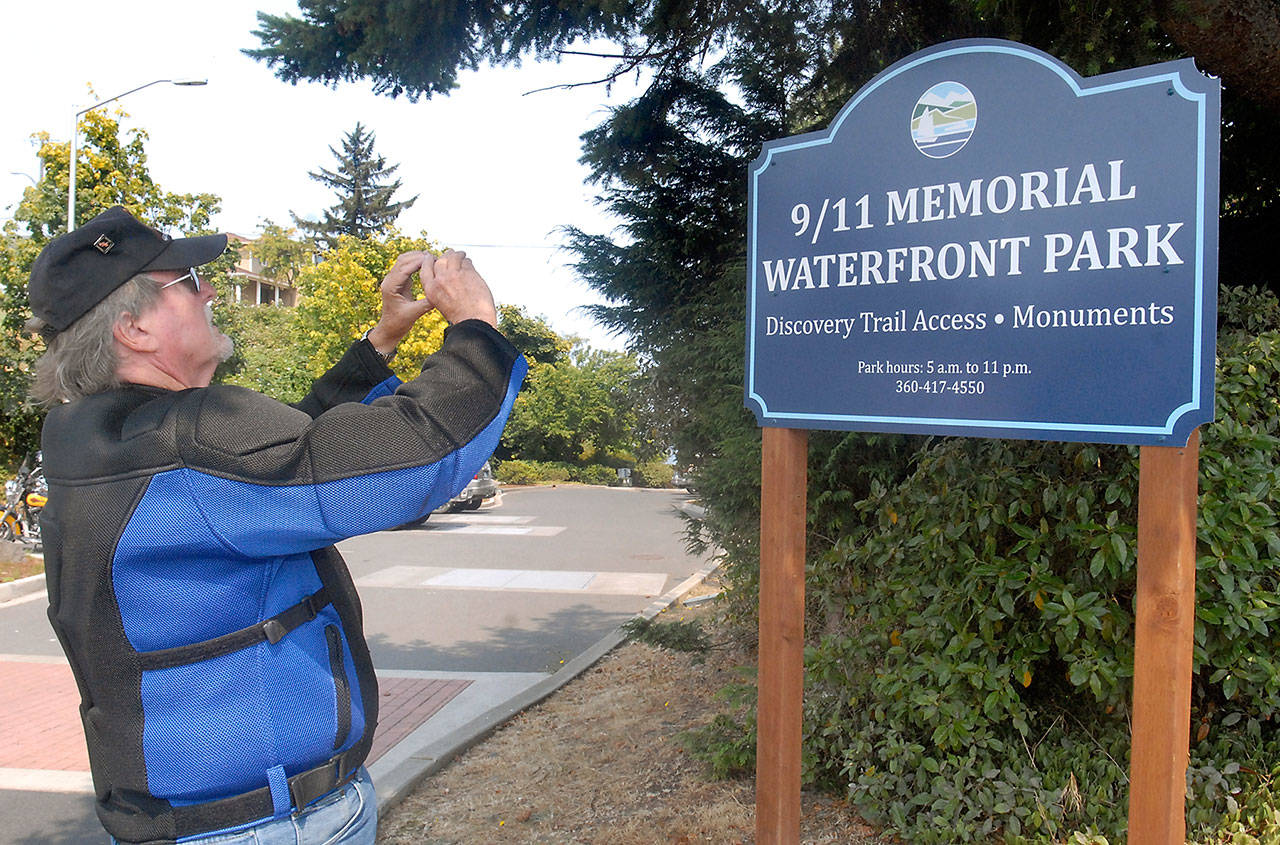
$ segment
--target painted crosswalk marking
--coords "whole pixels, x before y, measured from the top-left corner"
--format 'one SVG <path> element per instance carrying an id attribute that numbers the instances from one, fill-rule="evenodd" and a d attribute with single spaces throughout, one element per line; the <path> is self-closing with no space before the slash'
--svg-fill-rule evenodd
<path id="1" fill-rule="evenodd" d="M 432 523 L 455 524 L 509 525 L 522 524 L 528 524 L 534 521 L 535 516 L 474 513 L 463 513 L 461 514 L 433 514 L 430 519 Z"/>
<path id="2" fill-rule="evenodd" d="M 505 525 L 449 524 L 427 524 L 416 529 L 428 532 L 436 532 L 452 534 L 473 534 L 544 537 L 557 535 L 566 529 L 562 526 L 525 526 Z"/>
<path id="3" fill-rule="evenodd" d="M 529 570 L 427 567 L 399 565 L 385 568 L 357 579 L 357 587 L 561 592 L 606 595 L 628 595 L 653 596 L 661 593 L 669 576 L 664 573 L 580 571 L 576 570 Z"/>
<path id="4" fill-rule="evenodd" d="M 565 530 L 565 526 L 541 526 L 531 525 L 535 518 L 531 516 L 484 514 L 435 514 L 430 517 L 428 522 L 408 530 L 434 533 L 499 535 L 541 537 L 555 536 Z"/>

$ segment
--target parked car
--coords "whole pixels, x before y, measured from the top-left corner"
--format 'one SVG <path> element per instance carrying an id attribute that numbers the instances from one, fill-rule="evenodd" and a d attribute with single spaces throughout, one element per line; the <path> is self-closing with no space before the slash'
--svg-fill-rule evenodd
<path id="1" fill-rule="evenodd" d="M 499 490 L 499 486 L 493 474 L 490 464 L 486 461 L 482 467 L 464 489 L 436 512 L 450 512 L 458 510 L 474 510 L 479 508 L 484 501 L 495 496 Z"/>
<path id="2" fill-rule="evenodd" d="M 478 509 L 484 501 L 496 495 L 500 488 L 493 474 L 490 464 L 486 462 L 464 489 L 446 503 L 427 515 L 399 526 L 400 529 L 410 529 L 424 525 L 433 513 L 451 513 L 460 510 L 471 510 Z"/>

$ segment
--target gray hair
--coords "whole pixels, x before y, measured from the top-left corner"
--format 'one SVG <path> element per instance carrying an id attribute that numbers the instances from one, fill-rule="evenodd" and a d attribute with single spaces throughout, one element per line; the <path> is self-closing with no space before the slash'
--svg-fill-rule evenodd
<path id="1" fill-rule="evenodd" d="M 47 350 L 35 365 L 35 379 L 31 392 L 37 402 L 48 405 L 75 400 L 118 387 L 120 383 L 117 373 L 118 359 L 113 331 L 122 314 L 140 315 L 155 305 L 160 297 L 160 283 L 147 273 L 132 277 L 65 330 L 47 338 Z M 28 327 L 40 330 L 40 320 L 29 321 Z"/>

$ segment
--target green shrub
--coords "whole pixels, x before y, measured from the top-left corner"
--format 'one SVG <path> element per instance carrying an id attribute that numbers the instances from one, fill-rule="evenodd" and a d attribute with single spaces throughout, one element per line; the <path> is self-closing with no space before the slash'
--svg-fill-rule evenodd
<path id="1" fill-rule="evenodd" d="M 620 626 L 620 631 L 630 639 L 656 647 L 676 651 L 704 655 L 712 649 L 713 643 L 709 634 L 698 620 L 677 620 L 658 622 L 638 615 Z"/>
<path id="2" fill-rule="evenodd" d="M 589 484 L 598 484 L 605 485 L 618 482 L 616 470 L 599 464 L 576 465 L 567 463 L 510 459 L 497 464 L 494 476 L 502 483 L 517 485 L 560 483 L 571 481 Z"/>
<path id="3" fill-rule="evenodd" d="M 901 484 L 872 483 L 833 544 L 820 545 L 810 567 L 805 740 L 806 778 L 847 792 L 860 813 L 914 843 L 1015 842 L 1123 841 L 1127 810 L 1138 450 L 1130 447 L 976 439 L 933 439 L 913 457 L 913 472 Z M 1215 421 L 1202 430 L 1193 693 L 1194 742 L 1188 803 L 1189 833 L 1206 842 L 1245 841 L 1278 828 L 1269 780 L 1280 759 L 1280 676 L 1274 658 L 1280 614 L 1280 330 L 1280 309 L 1269 293 L 1223 290 Z M 702 751 L 734 758 L 744 746 L 710 743 Z M 831 531 L 828 524 L 814 524 L 814 535 Z"/>
<path id="4" fill-rule="evenodd" d="M 497 461 L 491 461 L 495 479 L 502 484 L 521 485 L 534 483 L 531 478 L 532 469 L 529 462 L 515 459 Z"/>
<path id="5" fill-rule="evenodd" d="M 663 488 L 671 487 L 674 474 L 674 467 L 660 460 L 637 463 L 632 472 L 632 487 Z"/>
<path id="6" fill-rule="evenodd" d="M 599 464 L 589 464 L 589 465 L 573 468 L 571 479 L 585 484 L 602 485 L 609 485 L 618 483 L 617 471 L 610 467 Z"/>
<path id="7" fill-rule="evenodd" d="M 680 737 L 691 754 L 707 763 L 712 777 L 721 778 L 749 776 L 754 774 L 756 758 L 756 718 L 755 709 L 756 687 L 750 681 L 731 684 L 718 692 L 717 697 L 725 701 L 730 709 L 729 713 L 717 713 L 709 724 L 702 728 L 683 732 Z M 745 675 L 752 670 L 748 667 L 739 667 L 739 673 Z"/>
<path id="8" fill-rule="evenodd" d="M 298 312 L 293 308 L 264 306 L 225 302 L 214 311 L 218 324 L 234 341 L 234 356 L 219 366 L 215 381 L 249 388 L 285 402 L 296 402 L 302 399 L 310 389 L 315 377 L 308 372 L 309 353 L 298 339 Z"/>
<path id="9" fill-rule="evenodd" d="M 529 485 L 564 482 L 570 480 L 570 471 L 566 466 L 555 463 L 512 459 L 503 461 L 495 467 L 495 476 L 500 483 L 515 485 Z"/>

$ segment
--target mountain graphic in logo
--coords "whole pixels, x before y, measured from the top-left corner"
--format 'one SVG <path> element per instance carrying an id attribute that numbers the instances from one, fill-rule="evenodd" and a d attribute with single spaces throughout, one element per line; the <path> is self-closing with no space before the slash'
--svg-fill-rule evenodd
<path id="1" fill-rule="evenodd" d="M 968 88 L 954 81 L 945 81 L 930 87 L 918 100 L 913 111 L 910 125 L 912 138 L 918 150 L 926 156 L 935 159 L 946 158 L 960 151 L 973 135 L 977 120 L 977 108 L 975 98 Z"/>

